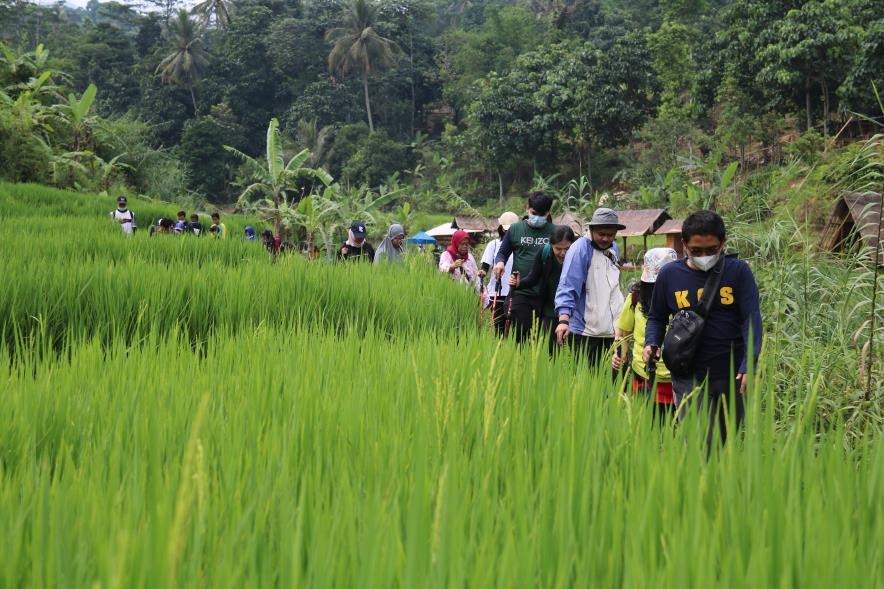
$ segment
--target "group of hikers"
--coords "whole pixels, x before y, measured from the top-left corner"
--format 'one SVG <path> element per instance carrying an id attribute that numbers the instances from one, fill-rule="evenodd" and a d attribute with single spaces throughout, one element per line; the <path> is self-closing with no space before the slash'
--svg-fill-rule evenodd
<path id="1" fill-rule="evenodd" d="M 197 214 L 191 214 L 189 220 L 184 210 L 178 211 L 176 219 L 162 217 L 150 225 L 149 233 L 150 237 L 161 234 L 202 236 L 204 232 L 204 227 Z M 120 224 L 123 233 L 130 235 L 134 233 L 137 228 L 135 214 L 128 207 L 127 198 L 120 195 L 117 199 L 117 208 L 110 213 L 111 219 Z M 211 213 L 212 222 L 208 229 L 208 234 L 217 239 L 225 239 L 229 237 L 226 225 L 221 222 L 219 212 Z M 245 239 L 256 239 L 254 229 L 248 225 L 245 229 Z"/>
<path id="2" fill-rule="evenodd" d="M 733 407 L 733 426 L 739 428 L 745 417 L 744 401 L 749 366 L 756 362 L 762 346 L 762 325 L 757 284 L 748 263 L 726 253 L 726 229 L 723 219 L 715 212 L 701 209 L 683 221 L 682 242 L 685 258 L 669 247 L 656 247 L 646 251 L 641 275 L 624 296 L 620 284 L 620 259 L 616 242 L 617 232 L 625 228 L 611 208 L 596 208 L 583 236 L 577 236 L 571 227 L 554 225 L 550 213 L 554 199 L 540 191 L 529 196 L 524 217 L 506 211 L 498 219 L 497 237 L 486 245 L 479 265 L 471 253 L 471 235 L 458 229 L 437 262 L 439 271 L 479 292 L 496 333 L 522 343 L 532 336 L 548 339 L 550 354 L 573 353 L 593 367 L 609 361 L 614 372 L 629 371 L 632 392 L 646 396 L 653 404 L 655 418 L 660 422 L 685 419 L 688 407 L 708 408 L 707 456 L 711 454 L 717 429 L 722 443 L 727 439 L 728 409 Z M 353 226 L 339 256 L 398 260 L 406 233 L 400 225 L 391 226 L 377 253 L 364 240 L 364 226 Z"/>
<path id="3" fill-rule="evenodd" d="M 640 278 L 624 296 L 620 284 L 620 259 L 615 237 L 624 227 L 613 209 L 596 208 L 583 236 L 578 236 L 570 226 L 555 226 L 550 215 L 554 199 L 542 191 L 530 194 L 524 217 L 508 211 L 498 218 L 497 236 L 486 245 L 479 265 L 473 256 L 471 236 L 459 229 L 438 259 L 439 271 L 479 292 L 496 334 L 522 343 L 532 336 L 547 339 L 550 354 L 573 353 L 592 367 L 609 361 L 614 372 L 629 371 L 632 392 L 649 397 L 658 421 L 685 419 L 688 406 L 708 408 L 707 456 L 713 449 L 716 428 L 723 443 L 727 437 L 727 408 L 734 409 L 733 425 L 740 428 L 745 416 L 743 397 L 748 387 L 747 373 L 762 347 L 762 324 L 756 280 L 747 263 L 726 252 L 726 231 L 723 219 L 714 211 L 700 210 L 687 217 L 682 224 L 683 258 L 672 248 L 658 247 L 646 251 Z M 368 241 L 365 222 L 354 221 L 336 254 L 337 260 L 396 264 L 405 256 L 406 231 L 400 223 L 391 224 L 376 250 Z M 195 214 L 188 223 L 182 210 L 176 222 L 160 223 L 160 230 L 201 235 L 203 228 Z M 128 234 L 134 230 L 135 219 L 122 196 L 111 215 Z M 208 232 L 218 239 L 228 238 L 227 230 L 216 212 Z M 261 237 L 270 253 L 280 252 L 280 239 L 267 229 Z M 245 227 L 245 239 L 256 239 L 253 228 Z"/>

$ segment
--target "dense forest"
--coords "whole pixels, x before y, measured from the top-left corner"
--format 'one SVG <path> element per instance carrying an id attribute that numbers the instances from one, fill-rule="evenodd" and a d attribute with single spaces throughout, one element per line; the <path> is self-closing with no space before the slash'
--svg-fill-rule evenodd
<path id="1" fill-rule="evenodd" d="M 816 158 L 830 141 L 868 135 L 877 129 L 884 64 L 884 0 L 296 0 L 155 0 L 139 5 L 91 0 L 85 9 L 0 0 L 0 178 L 95 191 L 121 192 L 200 206 L 233 203 L 245 193 L 285 226 L 296 216 L 307 227 L 325 205 L 352 210 L 392 204 L 424 211 L 489 206 L 537 187 L 555 191 L 561 206 L 577 209 L 596 204 L 603 195 L 622 206 L 665 206 L 676 211 L 715 204 L 746 173 L 789 160 Z M 766 188 L 747 182 L 728 206 L 762 210 L 771 203 L 751 196 Z"/>

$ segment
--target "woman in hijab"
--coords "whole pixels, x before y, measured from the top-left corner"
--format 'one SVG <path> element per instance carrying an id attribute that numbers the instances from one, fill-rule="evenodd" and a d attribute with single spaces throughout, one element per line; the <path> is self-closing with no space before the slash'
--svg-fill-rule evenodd
<path id="1" fill-rule="evenodd" d="M 470 247 L 470 239 L 468 233 L 462 230 L 458 230 L 454 234 L 448 247 L 440 256 L 439 265 L 440 271 L 447 273 L 454 279 L 469 284 L 473 284 L 476 280 L 478 273 L 478 269 L 475 260 L 469 251 Z"/>
<path id="2" fill-rule="evenodd" d="M 644 362 L 641 353 L 645 345 L 647 318 L 656 281 L 662 267 L 677 260 L 677 253 L 672 248 L 652 248 L 646 252 L 640 280 L 632 289 L 631 296 L 624 305 L 615 327 L 615 336 L 621 344 L 615 350 L 612 362 L 612 366 L 616 372 L 627 366 L 631 367 L 633 393 L 646 395 L 652 398 L 654 415 L 662 425 L 673 415 L 675 409 L 672 392 L 671 374 L 662 361 L 651 363 Z M 628 352 L 632 345 L 632 359 Z"/>
<path id="3" fill-rule="evenodd" d="M 378 264 L 382 262 L 387 262 L 391 264 L 400 262 L 405 250 L 404 244 L 406 235 L 403 227 L 399 224 L 392 224 L 389 228 L 386 235 L 381 243 L 375 251 L 374 260 L 374 264 Z"/>

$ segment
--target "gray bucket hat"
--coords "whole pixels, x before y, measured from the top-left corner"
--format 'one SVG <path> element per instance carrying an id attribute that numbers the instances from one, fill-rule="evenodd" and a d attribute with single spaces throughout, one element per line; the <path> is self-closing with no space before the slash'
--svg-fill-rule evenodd
<path id="1" fill-rule="evenodd" d="M 589 228 L 602 227 L 613 227 L 622 230 L 626 228 L 625 225 L 620 224 L 617 214 L 612 209 L 606 208 L 597 208 L 594 212 L 590 221 L 587 225 Z"/>

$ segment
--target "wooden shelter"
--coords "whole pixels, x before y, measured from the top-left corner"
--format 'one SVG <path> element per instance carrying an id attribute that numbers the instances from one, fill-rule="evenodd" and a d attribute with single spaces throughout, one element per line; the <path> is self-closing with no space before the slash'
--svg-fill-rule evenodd
<path id="1" fill-rule="evenodd" d="M 656 235 L 666 235 L 666 246 L 676 251 L 679 257 L 683 257 L 683 247 L 681 237 L 683 219 L 668 219 L 653 233 Z"/>
<path id="2" fill-rule="evenodd" d="M 643 236 L 643 249 L 647 251 L 647 236 L 653 233 L 663 225 L 663 223 L 671 218 L 665 209 L 639 209 L 637 210 L 626 210 L 616 211 L 619 221 L 626 228 L 618 231 L 617 237 L 622 238 L 623 242 L 621 257 L 628 260 L 627 239 L 631 237 Z"/>
<path id="3" fill-rule="evenodd" d="M 586 228 L 586 221 L 583 219 L 570 212 L 565 212 L 553 218 L 553 223 L 557 225 L 569 225 L 578 237 L 584 235 Z"/>
<path id="4" fill-rule="evenodd" d="M 864 193 L 849 193 L 840 197 L 835 204 L 833 212 L 821 235 L 820 246 L 831 251 L 848 251 L 859 246 L 874 252 L 878 247 L 878 265 L 884 265 L 884 249 L 880 244 L 884 236 L 882 221 L 881 194 L 872 192 Z"/>
<path id="5" fill-rule="evenodd" d="M 452 227 L 466 231 L 469 233 L 486 232 L 496 232 L 498 226 L 498 222 L 497 218 L 485 218 L 470 216 L 462 216 L 458 215 L 453 218 Z"/>

